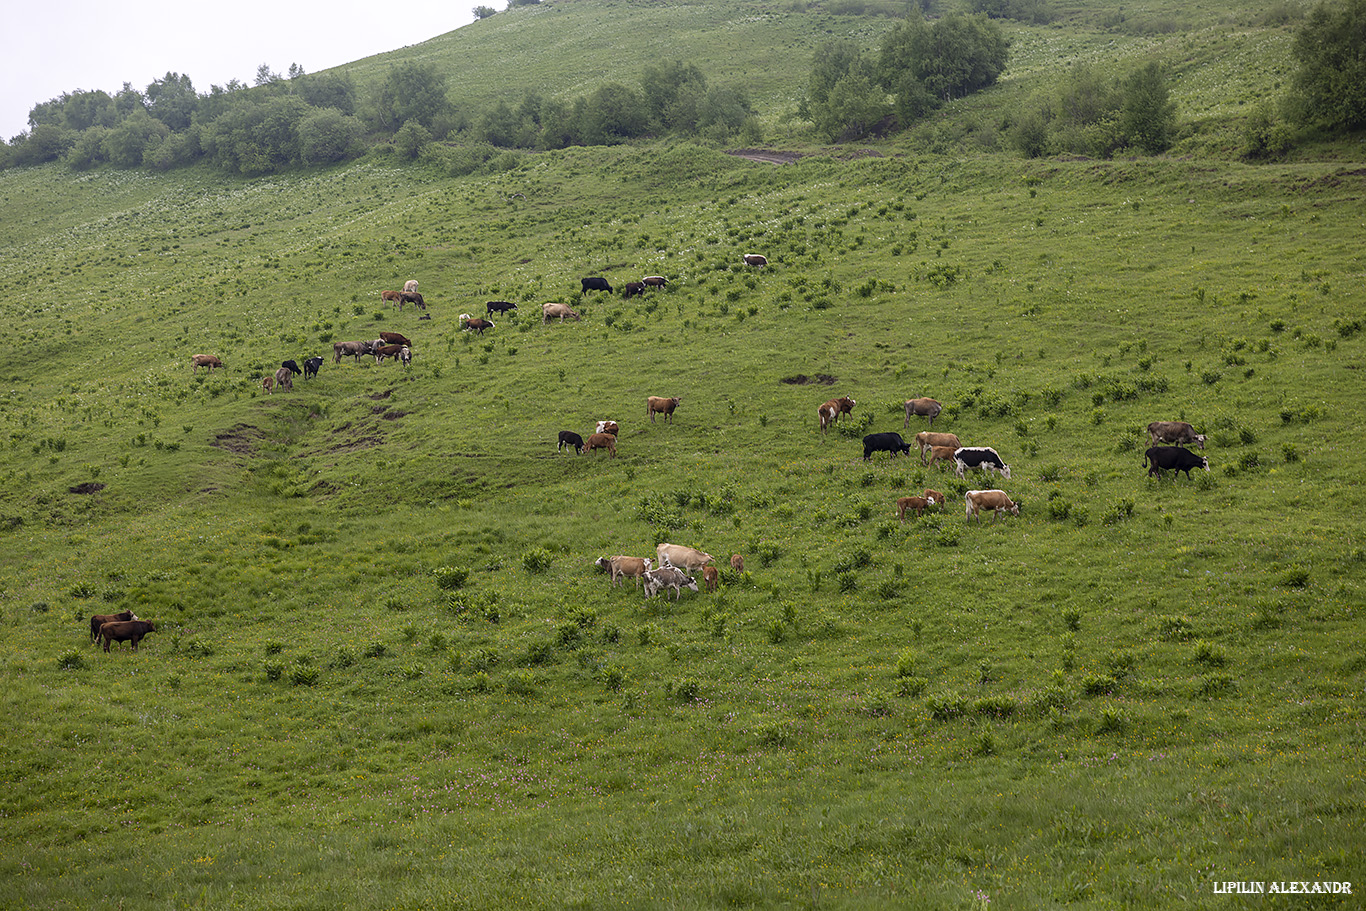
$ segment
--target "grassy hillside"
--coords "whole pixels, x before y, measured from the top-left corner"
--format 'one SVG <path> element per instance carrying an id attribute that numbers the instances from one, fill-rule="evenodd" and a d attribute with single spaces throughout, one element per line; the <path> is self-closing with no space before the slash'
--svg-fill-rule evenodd
<path id="1" fill-rule="evenodd" d="M 0 172 L 0 321 L 14 345 L 0 367 L 0 530 L 3 704 L 0 908 L 849 907 L 1226 907 L 1219 880 L 1355 881 L 1362 866 L 1363 495 L 1363 170 L 1358 160 L 1250 165 L 1197 156 L 1095 163 L 911 152 L 848 160 L 817 154 L 778 167 L 694 146 L 582 149 L 531 156 L 515 171 L 458 180 L 372 158 L 339 169 L 242 182 L 195 170 L 164 176 L 41 168 Z M 947 406 L 934 428 L 1001 451 L 1013 477 L 969 477 L 861 451 L 863 433 L 902 429 L 902 401 L 923 394 Z M 647 555 L 664 539 L 746 559 L 746 572 L 674 603 L 611 587 L 592 562 L 606 553 Z M 1141 465 L 1149 420 L 1187 419 L 1208 435 L 1209 474 L 1152 481 Z M 331 344 L 387 330 L 413 338 L 413 366 L 332 361 Z M 91 646 L 85 618 L 127 607 L 158 624 L 137 652 Z M 620 421 L 618 458 L 557 453 L 556 432 Z M 965 525 L 963 492 L 996 485 L 1023 503 L 1019 518 Z M 671 287 L 643 298 L 579 294 L 580 276 L 663 275 Z M 482 339 L 460 330 L 457 317 L 497 298 L 522 305 Z M 949 495 L 944 511 L 898 524 L 893 503 L 930 486 Z M 261 376 L 318 353 L 320 376 L 265 396 Z M 377 291 L 418 278 L 432 319 L 381 304 Z M 814 410 L 839 394 L 859 403 L 824 440 Z M 682 396 L 673 424 L 645 420 L 646 395 Z M 577 307 L 582 321 L 541 325 L 540 302 Z M 219 354 L 225 370 L 191 374 L 191 354 Z M 739 264 L 748 250 L 769 255 L 764 271 Z"/>

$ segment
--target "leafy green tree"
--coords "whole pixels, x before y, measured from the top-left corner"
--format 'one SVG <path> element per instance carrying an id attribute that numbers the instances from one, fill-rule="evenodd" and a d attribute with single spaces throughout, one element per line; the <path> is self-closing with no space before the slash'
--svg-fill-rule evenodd
<path id="1" fill-rule="evenodd" d="M 113 98 L 103 91 L 80 91 L 64 97 L 63 113 L 65 126 L 69 129 L 79 131 L 96 126 L 111 127 L 117 123 L 118 115 Z"/>
<path id="2" fill-rule="evenodd" d="M 334 108 L 346 115 L 354 115 L 357 109 L 357 92 L 354 82 L 349 75 L 335 71 L 330 71 L 301 77 L 296 82 L 296 93 L 312 107 L 320 109 Z"/>
<path id="3" fill-rule="evenodd" d="M 119 125 L 108 132 L 103 144 L 106 157 L 115 166 L 126 168 L 142 166 L 146 151 L 160 144 L 170 132 L 168 127 L 145 112 L 140 112 L 123 120 Z"/>
<path id="4" fill-rule="evenodd" d="M 361 141 L 365 131 L 362 122 L 354 116 L 347 115 L 335 108 L 323 108 L 307 115 L 300 121 L 298 127 L 300 160 L 307 165 L 329 164 L 346 160 L 357 155 L 361 148 Z"/>
<path id="5" fill-rule="evenodd" d="M 14 149 L 14 164 L 21 166 L 32 165 L 59 160 L 75 142 L 75 133 L 55 123 L 43 123 L 36 126 L 30 131 L 15 138 Z"/>
<path id="6" fill-rule="evenodd" d="M 473 7 L 473 14 L 476 19 L 485 19 L 495 15 L 497 11 L 493 7 L 483 5 Z"/>
<path id="7" fill-rule="evenodd" d="M 183 130 L 189 126 L 199 100 L 189 76 L 168 71 L 164 77 L 153 81 L 147 88 L 145 94 L 148 108 L 152 116 L 173 130 Z"/>
<path id="8" fill-rule="evenodd" d="M 906 19 L 884 35 L 878 59 L 879 82 L 894 95 L 898 118 L 904 126 L 924 116 L 946 102 L 992 85 L 1003 71 L 1008 58 L 1008 43 L 999 27 L 984 15 L 952 14 L 932 24 L 918 18 Z"/>
<path id="9" fill-rule="evenodd" d="M 1161 65 L 1154 61 L 1135 71 L 1123 83 L 1120 116 L 1120 128 L 1127 142 L 1149 154 L 1157 154 L 1170 147 L 1177 124 L 1176 103 L 1170 99 L 1165 73 Z"/>
<path id="10" fill-rule="evenodd" d="M 394 135 L 394 146 L 399 155 L 408 160 L 414 160 L 432 140 L 432 134 L 423 124 L 416 120 L 408 120 Z"/>
<path id="11" fill-rule="evenodd" d="M 867 72 L 868 65 L 864 59 L 862 49 L 850 39 L 834 39 L 819 46 L 815 52 L 806 96 L 801 103 L 798 114 L 808 119 L 815 119 L 815 110 L 827 104 L 835 85 L 852 72 Z"/>
<path id="12" fill-rule="evenodd" d="M 628 86 L 613 82 L 601 86 L 589 96 L 580 112 L 579 132 L 581 140 L 587 145 L 605 145 L 616 144 L 646 134 L 649 124 L 649 116 L 646 104 L 641 94 Z"/>
<path id="13" fill-rule="evenodd" d="M 845 76 L 832 88 L 825 103 L 816 110 L 814 120 L 817 130 L 832 141 L 849 141 L 868 135 L 892 110 L 892 105 L 888 102 L 887 93 L 870 78 L 862 73 L 854 72 Z"/>
<path id="14" fill-rule="evenodd" d="M 690 132 L 696 129 L 699 116 L 699 107 L 705 98 L 707 86 L 706 77 L 696 65 L 676 60 L 657 66 L 647 64 L 641 79 L 641 89 L 651 119 L 660 129 Z"/>
<path id="15" fill-rule="evenodd" d="M 202 154 L 200 138 L 202 129 L 198 124 L 193 124 L 182 132 L 173 132 L 159 144 L 145 150 L 143 162 L 145 166 L 160 171 L 166 171 L 176 167 L 187 166 L 199 159 Z"/>
<path id="16" fill-rule="evenodd" d="M 430 130 L 441 116 L 449 111 L 450 106 L 446 96 L 445 79 L 438 74 L 434 65 L 417 62 L 400 63 L 389 70 L 375 97 L 378 124 L 382 129 L 393 130 L 410 121 L 415 121 Z"/>
<path id="17" fill-rule="evenodd" d="M 214 163 L 227 170 L 247 175 L 255 175 L 276 172 L 301 161 L 298 128 L 304 117 L 312 111 L 302 99 L 291 95 L 280 95 L 259 100 L 255 97 L 248 95 L 239 99 L 223 114 L 203 129 L 201 140 L 205 153 Z"/>
<path id="18" fill-rule="evenodd" d="M 749 99 L 742 87 L 713 86 L 708 88 L 700 106 L 697 125 L 698 130 L 720 141 L 731 134 L 742 133 L 757 141 L 761 133 L 758 122 Z"/>
<path id="19" fill-rule="evenodd" d="M 67 152 L 65 158 L 66 163 L 74 170 L 88 170 L 108 160 L 103 143 L 110 129 L 97 125 L 93 125 L 80 132 L 76 137 L 75 142 Z"/>
<path id="20" fill-rule="evenodd" d="M 1294 78 L 1294 102 L 1296 116 L 1303 122 L 1333 131 L 1355 130 L 1366 126 L 1366 0 L 1339 0 L 1321 3 L 1313 9 L 1295 35 L 1292 52 L 1299 66 Z"/>

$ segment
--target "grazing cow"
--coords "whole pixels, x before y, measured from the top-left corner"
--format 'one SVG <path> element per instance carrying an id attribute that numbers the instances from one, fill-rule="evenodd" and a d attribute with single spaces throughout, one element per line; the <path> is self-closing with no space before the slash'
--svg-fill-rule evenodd
<path id="1" fill-rule="evenodd" d="M 912 415 L 928 417 L 928 426 L 932 426 L 934 420 L 942 410 L 941 403 L 931 398 L 918 398 L 905 401 L 905 418 L 903 429 L 908 428 Z"/>
<path id="2" fill-rule="evenodd" d="M 763 255 L 759 254 L 743 254 L 743 260 L 745 264 L 754 267 L 765 267 L 768 263 L 767 258 Z"/>
<path id="3" fill-rule="evenodd" d="M 137 619 L 136 615 L 130 610 L 124 610 L 110 615 L 92 615 L 89 620 L 91 643 L 96 642 L 99 638 L 100 627 L 105 623 L 115 621 L 128 621 Z"/>
<path id="4" fill-rule="evenodd" d="M 204 366 L 211 373 L 213 369 L 223 367 L 222 363 L 218 357 L 211 355 L 200 354 L 192 356 L 192 373 L 197 373 L 197 369 Z"/>
<path id="5" fill-rule="evenodd" d="M 573 447 L 577 454 L 583 455 L 584 450 L 584 440 L 579 434 L 572 431 L 562 430 L 558 435 L 557 452 L 562 451 L 567 446 Z"/>
<path id="6" fill-rule="evenodd" d="M 681 397 L 664 397 L 648 396 L 647 401 L 647 415 L 651 422 L 655 422 L 655 413 L 663 413 L 666 422 L 671 422 L 675 410 L 681 401 Z"/>
<path id="7" fill-rule="evenodd" d="M 481 335 L 488 329 L 494 328 L 495 324 L 492 321 L 482 318 L 475 317 L 465 320 L 464 326 L 467 331 L 473 331 Z"/>
<path id="8" fill-rule="evenodd" d="M 708 565 L 703 567 L 703 575 L 705 587 L 708 592 L 715 592 L 718 587 L 718 572 L 715 566 Z"/>
<path id="9" fill-rule="evenodd" d="M 543 316 L 543 324 L 547 323 L 554 318 L 558 318 L 561 323 L 567 318 L 577 321 L 581 318 L 578 313 L 566 305 L 560 303 L 548 302 L 542 304 Z"/>
<path id="10" fill-rule="evenodd" d="M 606 279 L 601 277 L 586 277 L 581 279 L 582 294 L 586 294 L 590 291 L 604 291 L 608 293 L 612 293 L 613 289 Z"/>
<path id="11" fill-rule="evenodd" d="M 666 543 L 662 543 L 657 546 L 657 558 L 660 566 L 672 566 L 690 572 L 697 572 L 704 566 L 714 560 L 711 555 L 690 547 Z"/>
<path id="12" fill-rule="evenodd" d="M 677 601 L 681 596 L 681 590 L 685 587 L 694 592 L 698 592 L 698 586 L 694 578 L 676 568 L 670 566 L 666 566 L 656 570 L 649 570 L 644 573 L 644 589 L 646 598 L 652 598 L 661 591 L 672 588 L 674 592 L 673 600 Z"/>
<path id="13" fill-rule="evenodd" d="M 863 460 L 869 460 L 872 453 L 876 451 L 888 451 L 893 458 L 901 454 L 910 454 L 910 444 L 904 442 L 901 436 L 894 432 L 881 432 L 867 435 L 863 439 L 864 451 Z"/>
<path id="14" fill-rule="evenodd" d="M 915 439 L 920 451 L 923 465 L 925 461 L 927 452 L 934 447 L 949 447 L 956 450 L 962 445 L 956 434 L 925 431 L 917 434 Z"/>
<path id="15" fill-rule="evenodd" d="M 298 365 L 293 359 L 282 361 L 281 366 L 290 370 L 293 375 L 298 375 L 302 373 Z"/>
<path id="16" fill-rule="evenodd" d="M 661 288 L 666 287 L 668 283 L 666 278 L 662 276 L 646 276 L 641 281 L 646 287 L 657 288 Z"/>
<path id="17" fill-rule="evenodd" d="M 1009 480 L 1011 476 L 1010 469 L 995 450 L 989 447 L 961 447 L 955 451 L 954 456 L 957 477 L 962 478 L 966 469 L 970 468 L 999 473 L 1003 479 Z"/>
<path id="18" fill-rule="evenodd" d="M 1201 450 L 1205 448 L 1206 436 L 1202 434 L 1197 434 L 1190 423 L 1178 421 L 1165 421 L 1163 422 L 1151 422 L 1147 428 L 1150 435 L 1150 447 L 1162 442 L 1180 445 L 1197 444 Z"/>
<path id="19" fill-rule="evenodd" d="M 585 441 L 583 454 L 586 455 L 597 449 L 607 449 L 610 457 L 614 458 L 616 454 L 616 436 L 608 433 L 594 433 Z"/>
<path id="20" fill-rule="evenodd" d="M 403 290 L 404 292 L 413 293 L 418 291 L 418 280 L 409 280 L 404 283 Z"/>
<path id="21" fill-rule="evenodd" d="M 486 303 L 486 311 L 489 316 L 495 313 L 505 313 L 509 311 L 518 309 L 517 304 L 505 301 L 490 301 Z"/>
<path id="22" fill-rule="evenodd" d="M 399 358 L 401 352 L 406 346 L 394 344 L 384 345 L 376 346 L 373 352 L 377 363 L 382 363 L 385 358 Z"/>
<path id="23" fill-rule="evenodd" d="M 642 282 L 637 281 L 627 282 L 624 288 L 624 299 L 628 299 L 636 295 L 643 295 L 646 285 Z"/>
<path id="24" fill-rule="evenodd" d="M 271 394 L 273 392 L 274 384 L 274 377 L 269 375 L 262 378 L 262 385 L 263 389 L 267 394 Z"/>
<path id="25" fill-rule="evenodd" d="M 989 490 L 969 490 L 965 493 L 966 521 L 970 521 L 975 518 L 980 526 L 980 510 L 989 510 L 993 512 L 993 522 L 998 521 L 1002 513 L 1006 512 L 1018 517 L 1020 509 L 1020 504 L 1013 502 L 1005 492 L 998 489 Z"/>
<path id="26" fill-rule="evenodd" d="M 387 344 L 393 344 L 411 346 L 412 342 L 401 333 L 389 331 L 381 331 L 379 334 L 380 339 Z"/>
<path id="27" fill-rule="evenodd" d="M 405 303 L 412 303 L 422 309 L 426 309 L 425 302 L 421 293 L 415 291 L 411 292 L 404 291 L 400 293 L 399 300 L 399 310 L 401 311 Z"/>
<path id="28" fill-rule="evenodd" d="M 594 564 L 610 573 L 610 585 L 617 586 L 621 577 L 632 577 L 637 588 L 647 572 L 652 569 L 652 560 L 648 558 L 640 558 L 621 555 L 602 557 Z"/>
<path id="29" fill-rule="evenodd" d="M 954 446 L 932 446 L 929 450 L 927 459 L 925 459 L 926 466 L 932 466 L 941 461 L 948 462 L 954 461 L 955 455 L 960 447 Z"/>
<path id="30" fill-rule="evenodd" d="M 368 342 L 358 341 L 334 342 L 334 363 L 340 363 L 342 356 L 354 356 L 355 360 L 359 362 L 359 357 L 373 352 L 372 344 Z"/>
<path id="31" fill-rule="evenodd" d="M 610 420 L 602 420 L 597 422 L 595 430 L 596 433 L 607 433 L 615 436 L 619 436 L 619 426 L 617 422 Z"/>
<path id="32" fill-rule="evenodd" d="M 841 415 L 851 413 L 857 402 L 848 396 L 827 401 L 818 407 L 818 415 L 823 436 L 830 426 L 838 421 Z"/>
<path id="33" fill-rule="evenodd" d="M 407 368 L 411 366 L 412 354 L 411 348 L 407 346 L 401 346 L 398 357 L 403 366 Z"/>
<path id="34" fill-rule="evenodd" d="M 1207 457 L 1199 455 L 1179 446 L 1157 447 L 1146 449 L 1143 465 L 1150 465 L 1148 472 L 1149 477 L 1156 476 L 1161 479 L 1163 470 L 1172 470 L 1174 480 L 1176 472 L 1184 471 L 1189 479 L 1192 468 L 1202 468 L 1206 471 L 1210 471 Z"/>
<path id="35" fill-rule="evenodd" d="M 281 366 L 277 371 L 274 378 L 276 387 L 282 390 L 288 390 L 292 391 L 293 381 L 293 375 L 289 368 Z"/>
<path id="36" fill-rule="evenodd" d="M 400 298 L 401 292 L 392 290 L 384 290 L 379 293 L 383 302 L 387 302 L 394 306 L 401 306 Z"/>
<path id="37" fill-rule="evenodd" d="M 946 501 L 944 494 L 938 491 L 926 488 L 922 495 L 929 501 L 931 506 L 937 506 L 942 509 Z"/>
<path id="38" fill-rule="evenodd" d="M 137 651 L 139 640 L 147 634 L 157 630 L 152 622 L 140 620 L 130 620 L 126 621 L 107 621 L 99 628 L 100 635 L 103 640 L 103 650 L 109 653 L 111 641 L 131 641 L 132 650 Z"/>
<path id="39" fill-rule="evenodd" d="M 922 516 L 925 509 L 932 507 L 938 502 L 933 497 L 912 496 L 899 498 L 896 502 L 896 514 L 899 520 L 904 524 L 904 515 L 909 510 L 914 510 L 918 518 Z"/>
<path id="40" fill-rule="evenodd" d="M 742 575 L 744 572 L 744 560 L 742 555 L 738 554 L 733 554 L 730 558 L 730 564 L 733 571 Z"/>
<path id="41" fill-rule="evenodd" d="M 304 379 L 316 376 L 320 367 L 324 359 L 320 356 L 315 356 L 308 359 L 304 362 Z"/>

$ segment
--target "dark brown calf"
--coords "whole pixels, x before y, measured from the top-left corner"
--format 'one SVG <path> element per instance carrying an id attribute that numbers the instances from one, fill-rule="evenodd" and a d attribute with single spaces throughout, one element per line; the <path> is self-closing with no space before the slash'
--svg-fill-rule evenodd
<path id="1" fill-rule="evenodd" d="M 103 650 L 109 653 L 111 641 L 131 641 L 132 649 L 136 652 L 139 640 L 147 634 L 157 630 L 152 622 L 140 620 L 130 620 L 128 621 L 110 621 L 103 624 L 100 629 L 100 634 L 103 640 Z"/>
<path id="2" fill-rule="evenodd" d="M 136 619 L 135 614 L 129 610 L 125 610 L 111 615 L 92 615 L 89 620 L 90 626 L 90 638 L 92 643 L 98 641 L 100 629 L 103 624 L 113 621 L 127 621 Z"/>

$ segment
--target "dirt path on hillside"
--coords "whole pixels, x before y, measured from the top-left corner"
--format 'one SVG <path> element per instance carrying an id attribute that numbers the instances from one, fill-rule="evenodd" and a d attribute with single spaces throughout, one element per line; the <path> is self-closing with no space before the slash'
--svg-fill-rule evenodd
<path id="1" fill-rule="evenodd" d="M 738 149 L 734 150 L 727 150 L 727 154 L 753 161 L 780 164 L 788 164 L 793 163 L 801 157 L 801 153 L 762 149 Z"/>

